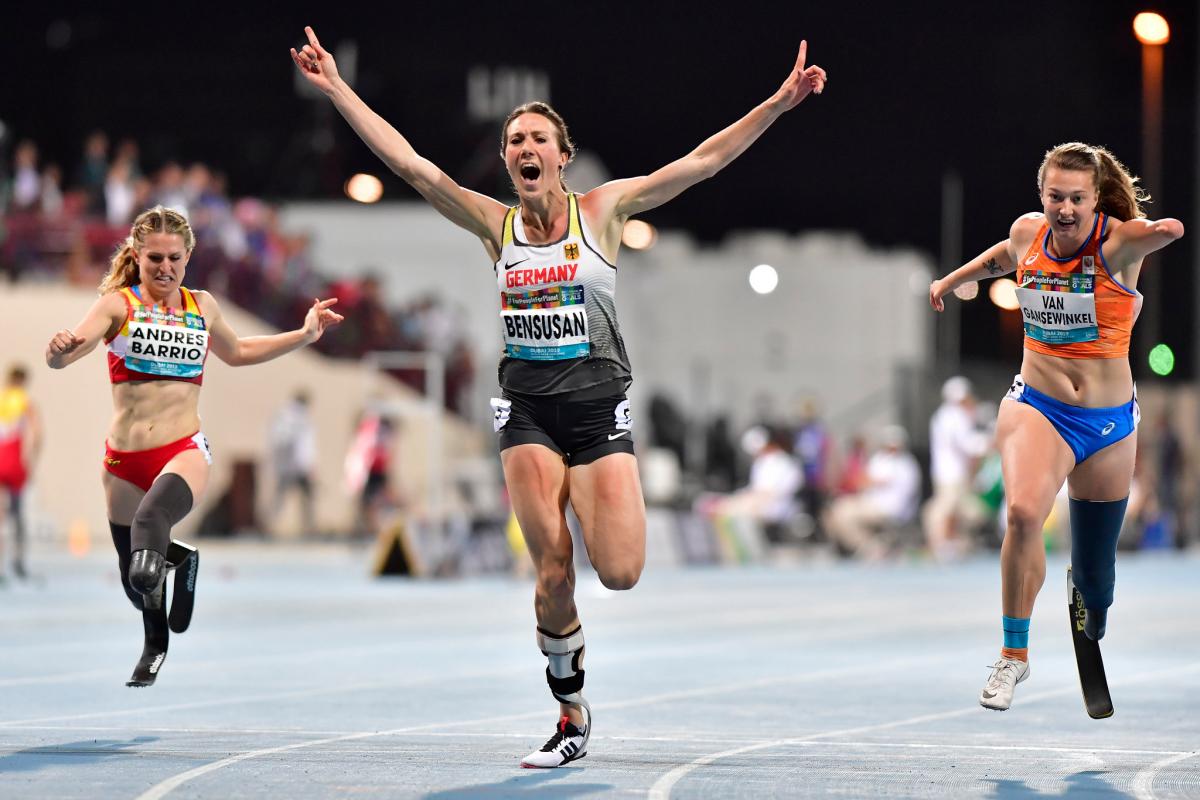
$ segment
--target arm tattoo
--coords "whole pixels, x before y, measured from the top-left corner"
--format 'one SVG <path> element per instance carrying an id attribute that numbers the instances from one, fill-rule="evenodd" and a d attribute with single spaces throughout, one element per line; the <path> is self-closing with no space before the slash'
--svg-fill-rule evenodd
<path id="1" fill-rule="evenodd" d="M 984 262 L 983 266 L 987 271 L 990 274 L 994 276 L 1003 272 L 1003 267 L 993 258 Z"/>

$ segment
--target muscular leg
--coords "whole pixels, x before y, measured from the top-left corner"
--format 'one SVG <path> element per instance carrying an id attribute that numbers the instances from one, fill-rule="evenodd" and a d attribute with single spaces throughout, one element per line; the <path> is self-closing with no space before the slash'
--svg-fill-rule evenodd
<path id="1" fill-rule="evenodd" d="M 614 453 L 602 457 L 591 463 L 570 467 L 570 501 L 580 521 L 588 555 L 602 582 L 608 589 L 623 590 L 632 588 L 640 577 L 645 561 L 646 522 L 644 501 L 635 457 L 628 453 Z"/>
<path id="2" fill-rule="evenodd" d="M 1070 477 L 1073 581 L 1083 597 L 1087 613 L 1085 632 L 1093 639 L 1100 639 L 1105 631 L 1107 608 L 1112 605 L 1115 580 L 1116 550 L 1133 473 L 1137 445 L 1135 433 L 1096 453 L 1078 466 Z"/>
<path id="3" fill-rule="evenodd" d="M 562 457 L 547 447 L 537 444 L 521 444 L 502 450 L 501 458 L 511 502 L 535 568 L 535 612 L 540 639 L 545 636 L 563 638 L 581 626 L 574 600 L 575 573 L 573 565 L 573 547 L 564 512 L 569 490 L 567 467 Z M 560 711 L 576 725 L 585 725 L 583 713 L 575 705 L 563 703 Z M 577 667 L 583 663 L 580 652 Z"/>
<path id="4" fill-rule="evenodd" d="M 1074 455 L 1046 418 L 1030 406 L 1007 399 L 1001 402 L 997 428 L 997 444 L 1000 452 L 1006 497 L 1008 522 L 1001 552 L 1003 615 L 1012 618 L 1030 618 L 1037 594 L 1045 580 L 1045 557 L 1042 528 L 1062 484 L 1074 466 Z"/>

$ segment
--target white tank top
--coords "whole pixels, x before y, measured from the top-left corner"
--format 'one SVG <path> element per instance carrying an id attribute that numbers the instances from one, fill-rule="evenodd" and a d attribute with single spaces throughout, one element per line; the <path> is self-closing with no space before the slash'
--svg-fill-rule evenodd
<path id="1" fill-rule="evenodd" d="M 500 293 L 500 309 L 505 349 L 500 368 L 500 382 L 505 389 L 532 394 L 551 394 L 579 389 L 618 379 L 628 382 L 630 370 L 615 311 L 616 269 L 598 253 L 578 207 L 577 195 L 568 194 L 568 228 L 562 240 L 544 245 L 527 244 L 518 208 L 511 208 L 505 218 L 500 258 L 494 267 Z"/>

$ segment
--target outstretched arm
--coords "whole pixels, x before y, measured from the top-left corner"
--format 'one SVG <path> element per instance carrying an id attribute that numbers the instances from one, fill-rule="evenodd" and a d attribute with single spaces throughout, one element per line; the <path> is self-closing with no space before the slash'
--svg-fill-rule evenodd
<path id="1" fill-rule="evenodd" d="M 315 301 L 308 311 L 302 328 L 293 331 L 271 335 L 248 337 L 239 337 L 224 319 L 215 298 L 207 293 L 196 292 L 197 298 L 202 304 L 202 311 L 208 323 L 211 350 L 224 362 L 232 366 L 242 366 L 261 363 L 278 357 L 318 340 L 326 328 L 341 322 L 344 318 L 328 308 L 337 302 L 336 298 Z"/>
<path id="2" fill-rule="evenodd" d="M 1011 226 L 1009 238 L 997 243 L 970 261 L 940 279 L 936 279 L 930 284 L 929 297 L 931 306 L 939 312 L 944 310 L 943 298 L 964 283 L 1009 274 L 1017 269 L 1020 251 L 1028 245 L 1044 217 L 1041 213 L 1035 212 L 1019 217 Z"/>
<path id="3" fill-rule="evenodd" d="M 340 78 L 333 56 L 322 48 L 311 26 L 305 28 L 308 43 L 299 50 L 291 49 L 292 60 L 307 80 L 325 94 L 368 147 L 396 174 L 406 181 L 446 218 L 495 246 L 498 253 L 500 243 L 493 241 L 499 234 L 506 208 L 496 200 L 461 187 L 434 164 L 418 154 L 408 141 L 391 125 L 376 113 Z"/>
<path id="4" fill-rule="evenodd" d="M 802 40 L 794 67 L 786 80 L 774 94 L 739 120 L 706 140 L 689 154 L 645 176 L 611 182 L 589 194 L 600 194 L 596 201 L 612 209 L 603 216 L 623 218 L 652 209 L 669 201 L 693 185 L 716 174 L 741 154 L 780 116 L 800 103 L 812 92 L 822 93 L 826 80 L 825 70 L 818 66 L 805 66 L 807 43 Z"/>
<path id="5" fill-rule="evenodd" d="M 1016 268 L 1015 260 L 1010 256 L 1010 240 L 1006 239 L 992 246 L 978 256 L 942 278 L 934 280 L 930 286 L 930 302 L 932 307 L 939 312 L 944 310 L 943 298 L 962 284 L 988 277 L 995 277 L 1013 272 Z"/>

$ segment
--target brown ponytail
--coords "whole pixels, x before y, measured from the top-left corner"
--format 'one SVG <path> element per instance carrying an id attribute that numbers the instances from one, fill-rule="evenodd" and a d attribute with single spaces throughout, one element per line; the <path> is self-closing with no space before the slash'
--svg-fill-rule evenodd
<path id="1" fill-rule="evenodd" d="M 135 251 L 144 246 L 146 236 L 152 233 L 178 234 L 183 238 L 185 248 L 190 255 L 195 246 L 195 236 L 186 218 L 177 211 L 159 205 L 143 212 L 134 220 L 128 236 L 119 246 L 111 260 L 109 270 L 98 287 L 102 295 L 140 284 L 140 277 Z"/>
<path id="2" fill-rule="evenodd" d="M 1062 144 L 1047 152 L 1038 173 L 1038 188 L 1041 193 L 1046 172 L 1052 166 L 1066 170 L 1090 172 L 1093 176 L 1098 196 L 1097 207 L 1099 211 L 1123 221 L 1147 216 L 1141 206 L 1151 199 L 1138 184 L 1139 179 L 1131 174 L 1123 164 L 1106 148 L 1077 142 Z"/>

